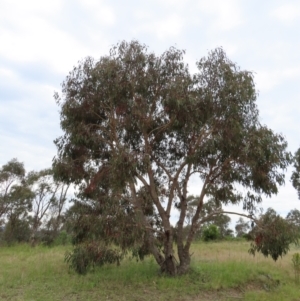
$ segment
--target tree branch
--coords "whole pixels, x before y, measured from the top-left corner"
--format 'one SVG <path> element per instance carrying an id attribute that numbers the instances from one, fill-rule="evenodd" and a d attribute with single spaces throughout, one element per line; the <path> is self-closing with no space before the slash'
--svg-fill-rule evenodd
<path id="1" fill-rule="evenodd" d="M 241 216 L 248 218 L 252 220 L 257 224 L 260 222 L 251 215 L 244 214 L 242 213 L 227 211 L 220 210 L 211 213 L 206 216 L 198 222 L 199 225 L 204 223 L 205 222 L 210 221 L 212 217 L 216 215 L 227 214 L 231 214 Z"/>

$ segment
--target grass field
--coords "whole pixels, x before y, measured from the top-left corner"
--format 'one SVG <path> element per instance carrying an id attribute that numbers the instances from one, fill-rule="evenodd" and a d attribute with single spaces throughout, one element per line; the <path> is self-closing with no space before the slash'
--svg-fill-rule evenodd
<path id="1" fill-rule="evenodd" d="M 80 276 L 69 270 L 64 260 L 65 252 L 72 247 L 55 247 L 51 248 L 41 247 L 31 248 L 26 245 L 0 248 L 0 300 L 52 301 L 57 300 L 75 301 L 82 300 L 170 300 L 177 301 L 184 300 L 188 301 L 197 300 L 257 300 L 300 301 L 300 284 L 295 283 L 294 273 L 291 259 L 293 254 L 300 251 L 294 247 L 289 254 L 275 263 L 271 259 L 267 259 L 262 256 L 253 257 L 248 254 L 249 242 L 219 242 L 217 243 L 197 243 L 193 245 L 192 269 L 189 274 L 181 277 L 171 278 L 159 275 L 156 263 L 150 257 L 141 262 L 128 259 L 118 267 L 114 265 L 108 265 L 98 269 L 84 276 Z"/>

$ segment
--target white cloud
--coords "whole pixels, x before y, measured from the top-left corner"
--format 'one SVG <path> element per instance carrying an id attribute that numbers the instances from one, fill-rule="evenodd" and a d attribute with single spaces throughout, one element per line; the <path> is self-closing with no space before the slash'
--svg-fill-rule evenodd
<path id="1" fill-rule="evenodd" d="M 19 19 L 27 15 L 38 14 L 48 15 L 55 14 L 61 9 L 63 1 L 59 0 L 44 1 L 36 0 L 28 0 L 24 1 L 16 0 L 1 0 L 1 9 L 0 14 L 2 21 L 4 17 L 4 19 L 8 20 L 12 23 L 18 22 Z"/>
<path id="2" fill-rule="evenodd" d="M 101 23 L 107 25 L 114 25 L 116 21 L 116 17 L 113 8 L 103 3 L 103 1 L 95 0 L 79 0 L 80 3 L 86 8 L 90 11 L 90 16 L 97 19 L 99 23 Z"/>
<path id="3" fill-rule="evenodd" d="M 258 71 L 256 72 L 255 73 L 255 78 L 256 86 L 259 91 L 263 91 L 265 92 L 270 90 L 276 86 L 280 81 L 280 74 L 272 72 L 273 71 Z"/>
<path id="4" fill-rule="evenodd" d="M 0 166 L 6 163 L 13 158 L 18 158 L 21 162 L 25 162 L 25 167 L 27 171 L 34 170 L 39 170 L 51 167 L 53 158 L 56 154 L 56 149 L 53 143 L 43 144 L 45 143 L 38 143 L 37 139 L 29 139 L 27 135 L 19 136 L 17 140 L 16 137 L 8 135 L 0 129 L 1 138 L 2 142 L 0 146 L 1 157 L 1 161 Z"/>
<path id="5" fill-rule="evenodd" d="M 151 20 L 146 22 L 140 26 L 136 29 L 135 28 L 135 33 L 149 33 L 153 34 L 160 40 L 162 40 L 171 37 L 175 37 L 180 35 L 182 31 L 184 26 L 184 22 L 182 18 L 177 13 L 176 15 L 175 13 L 168 16 L 158 20 Z M 137 18 L 141 19 L 147 16 L 149 20 L 151 15 L 146 12 L 142 11 L 138 11 L 136 14 Z"/>
<path id="6" fill-rule="evenodd" d="M 151 11 L 142 9 L 136 9 L 133 13 L 134 17 L 139 21 L 147 20 L 148 21 L 152 19 L 153 17 L 153 13 Z"/>
<path id="7" fill-rule="evenodd" d="M 273 69 L 265 70 L 258 70 L 255 74 L 255 82 L 256 80 L 258 90 L 266 92 L 269 91 L 279 84 L 283 84 L 283 81 L 291 80 L 299 78 L 300 81 L 300 67 L 290 67 L 292 68 L 288 68 L 280 70 L 271 70 Z"/>
<path id="8" fill-rule="evenodd" d="M 284 70 L 283 69 L 282 75 L 284 79 L 291 79 L 300 77 L 300 67 L 294 67 L 292 68 L 288 68 Z"/>
<path id="9" fill-rule="evenodd" d="M 33 169 L 37 170 L 51 166 L 52 159 L 56 152 L 53 140 L 60 135 L 58 110 L 52 97 L 54 88 L 46 85 L 34 85 L 22 82 L 17 76 L 13 76 L 16 80 L 15 84 L 15 88 L 19 93 L 15 99 L 8 101 L 2 105 L 0 117 L 1 121 L 1 127 L 0 131 L 1 141 L 0 149 L 2 165 L 12 158 L 17 158 L 26 163 L 26 169 Z"/>
<path id="10" fill-rule="evenodd" d="M 227 31 L 232 29 L 236 27 L 241 24 L 243 19 L 239 1 L 235 0 L 226 0 L 228 1 L 220 0 L 212 0 L 208 1 L 204 0 L 200 0 L 198 3 L 198 9 L 205 14 L 211 15 L 214 17 L 212 25 L 210 25 L 211 29 L 215 31 Z"/>
<path id="11" fill-rule="evenodd" d="M 287 3 L 289 4 L 285 4 L 277 8 L 271 12 L 271 16 L 275 17 L 277 19 L 282 22 L 286 24 L 291 24 L 294 20 L 298 19 L 299 21 L 300 17 L 300 6 L 299 4 L 295 4 Z"/>
<path id="12" fill-rule="evenodd" d="M 7 80 L 12 81 L 14 78 L 15 80 L 16 75 L 12 70 L 5 68 L 0 68 L 0 80 L 3 81 L 9 81 Z"/>
<path id="13" fill-rule="evenodd" d="M 165 0 L 163 1 L 159 0 L 155 0 L 156 4 L 155 5 L 163 6 L 168 8 L 168 10 L 173 9 L 181 9 L 182 7 L 192 5 L 186 0 Z"/>
<path id="14" fill-rule="evenodd" d="M 16 26 L 17 30 L 11 30 L 8 26 L 0 28 L 0 40 L 5 41 L 1 46 L 0 51 L 0 56 L 18 62 L 44 61 L 49 63 L 54 66 L 57 70 L 66 72 L 66 68 L 70 68 L 70 63 L 78 60 L 83 55 L 78 55 L 86 52 L 83 45 L 77 42 L 74 38 L 62 31 L 54 27 L 44 19 L 34 15 L 33 15 L 28 18 L 20 18 L 20 19 Z"/>
<path id="15" fill-rule="evenodd" d="M 103 34 L 104 26 L 109 26 L 115 23 L 115 17 L 112 9 L 101 2 L 90 0 L 84 2 L 84 6 L 90 14 L 91 18 L 83 24 L 84 28 L 79 28 L 86 32 L 85 36 L 86 40 L 84 43 L 77 34 L 78 25 L 74 23 L 74 27 L 71 31 L 61 27 L 68 26 L 70 24 L 62 24 L 55 22 L 57 14 L 61 13 L 61 1 L 46 2 L 30 0 L 25 2 L 17 1 L 5 1 L 4 5 L 1 9 L 0 15 L 2 22 L 0 29 L 0 40 L 5 42 L 1 44 L 0 55 L 6 59 L 21 63 L 26 62 L 41 61 L 46 62 L 59 72 L 66 74 L 78 60 L 91 54 L 90 48 L 96 44 L 97 46 L 101 42 L 107 44 Z"/>

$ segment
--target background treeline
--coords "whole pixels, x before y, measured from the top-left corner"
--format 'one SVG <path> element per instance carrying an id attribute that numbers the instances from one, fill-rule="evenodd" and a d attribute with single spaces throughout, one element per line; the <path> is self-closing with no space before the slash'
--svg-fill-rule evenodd
<path id="1" fill-rule="evenodd" d="M 54 176 L 54 172 L 51 168 L 39 171 L 34 171 L 26 172 L 24 164 L 15 159 L 13 159 L 1 167 L 0 172 L 0 245 L 10 245 L 14 243 L 29 243 L 33 246 L 38 243 L 42 243 L 47 245 L 60 244 L 65 244 L 73 241 L 75 243 L 81 235 L 86 235 L 91 227 L 90 220 L 87 208 L 82 207 L 76 198 L 76 194 L 70 191 L 70 185 L 55 180 Z M 202 212 L 203 218 L 208 217 L 196 235 L 196 240 L 201 240 L 208 241 L 215 240 L 240 238 L 253 239 L 257 237 L 257 226 L 245 219 L 240 217 L 235 226 L 235 232 L 230 228 L 231 220 L 229 216 L 225 214 L 213 215 L 209 213 L 222 209 L 220 204 L 213 199 L 209 199 L 205 204 Z M 191 220 L 195 212 L 197 205 L 197 196 L 190 195 L 188 199 L 188 211 L 185 228 L 185 233 L 188 233 L 191 224 Z M 284 219 L 292 224 L 300 231 L 300 211 L 296 209 L 292 209 Z M 277 215 L 273 209 L 269 208 L 264 214 L 262 211 L 258 218 L 262 220 L 267 216 L 272 216 L 275 218 Z M 155 221 L 155 210 L 149 213 Z M 101 220 L 101 213 L 96 219 Z M 94 220 L 93 225 L 96 224 Z"/>
<path id="2" fill-rule="evenodd" d="M 52 169 L 48 169 L 37 171 L 26 172 L 24 165 L 16 159 L 12 159 L 0 168 L 0 211 L 0 243 L 9 245 L 18 242 L 28 242 L 33 246 L 37 243 L 51 244 L 60 239 L 63 243 L 66 239 L 66 209 L 68 200 L 67 193 L 70 186 L 54 180 Z"/>

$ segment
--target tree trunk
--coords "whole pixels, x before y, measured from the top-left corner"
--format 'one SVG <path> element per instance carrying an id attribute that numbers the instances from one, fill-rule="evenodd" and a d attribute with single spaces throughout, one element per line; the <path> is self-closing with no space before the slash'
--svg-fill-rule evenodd
<path id="1" fill-rule="evenodd" d="M 169 254 L 170 255 L 166 256 L 164 261 L 162 265 L 161 266 L 161 272 L 166 274 L 170 276 L 176 276 L 177 274 L 177 267 L 176 260 L 174 256 L 175 255 Z"/>
<path id="2" fill-rule="evenodd" d="M 31 247 L 35 247 L 36 245 L 36 236 L 39 225 L 39 220 L 36 218 L 35 218 L 33 223 L 30 237 L 30 241 Z"/>
<path id="3" fill-rule="evenodd" d="M 31 247 L 35 247 L 36 245 L 36 236 L 37 230 L 35 229 L 33 229 L 30 236 L 30 243 Z"/>
<path id="4" fill-rule="evenodd" d="M 178 270 L 178 274 L 180 275 L 184 274 L 188 272 L 190 267 L 190 262 L 191 258 L 189 253 L 189 249 L 186 250 L 186 249 L 179 250 L 179 247 L 178 249 L 179 263 Z"/>
<path id="5" fill-rule="evenodd" d="M 173 234 L 172 229 L 165 231 L 164 244 L 164 260 L 162 264 L 161 265 L 161 272 L 171 276 L 176 276 L 177 274 L 177 264 L 176 260 L 174 256 L 173 243 Z"/>
<path id="6" fill-rule="evenodd" d="M 153 237 L 150 236 L 149 239 L 150 250 L 159 266 L 162 273 L 171 276 L 175 276 L 184 274 L 188 272 L 190 267 L 190 259 L 189 249 L 184 248 L 183 247 L 178 247 L 178 251 L 179 263 L 177 261 L 174 255 L 173 244 L 173 235 L 172 230 L 165 232 L 164 241 L 164 248 L 163 255 L 155 245 Z"/>

